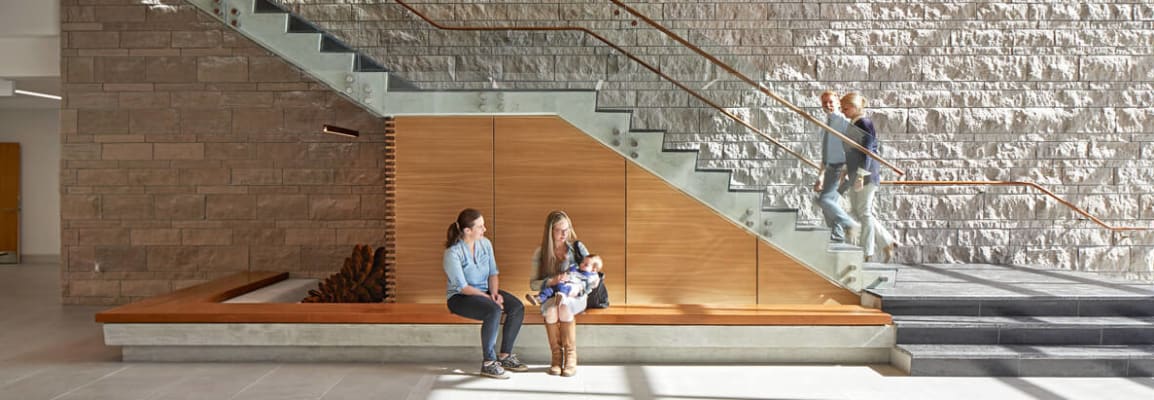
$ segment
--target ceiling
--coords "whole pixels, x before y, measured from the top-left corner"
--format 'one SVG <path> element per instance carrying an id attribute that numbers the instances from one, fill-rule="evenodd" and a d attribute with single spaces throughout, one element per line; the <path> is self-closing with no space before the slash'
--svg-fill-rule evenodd
<path id="1" fill-rule="evenodd" d="M 60 8 L 59 1 L 41 0 L 0 0 L 0 78 L 15 82 L 15 89 L 33 91 L 57 95 L 61 93 L 61 87 L 59 67 L 60 61 Z M 60 109 L 61 101 L 21 95 L 0 96 L 0 109 Z"/>

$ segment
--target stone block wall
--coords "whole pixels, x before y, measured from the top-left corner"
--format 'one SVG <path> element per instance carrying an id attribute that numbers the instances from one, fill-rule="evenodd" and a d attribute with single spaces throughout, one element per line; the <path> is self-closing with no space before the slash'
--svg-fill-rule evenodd
<path id="1" fill-rule="evenodd" d="M 859 91 L 867 97 L 887 157 L 907 171 L 906 180 L 988 180 L 1037 182 L 1109 223 L 1124 226 L 1154 226 L 1154 108 L 1154 4 L 1134 0 L 1062 1 L 817 1 L 783 0 L 723 1 L 673 0 L 625 2 L 790 100 L 815 112 L 820 90 Z M 808 188 L 816 174 L 683 92 L 586 35 L 575 32 L 457 32 L 436 30 L 390 0 L 283 0 L 291 8 L 424 88 L 599 89 L 599 106 L 635 110 L 634 128 L 669 130 L 666 147 L 702 149 L 702 167 L 735 167 L 734 186 L 766 188 L 767 203 L 798 207 L 811 223 L 819 220 Z M 1034 264 L 1108 272 L 1131 277 L 1154 279 L 1154 234 L 1112 233 L 1084 220 L 1055 201 L 1026 189 L 998 187 L 887 187 L 880 197 L 879 213 L 901 241 L 899 262 L 981 262 Z M 636 24 L 608 0 L 495 1 L 411 0 L 413 6 L 444 24 L 476 26 L 578 26 L 592 29 L 805 154 L 817 157 L 814 129 L 760 93 L 641 22 Z"/>
<path id="2" fill-rule="evenodd" d="M 321 277 L 337 271 L 356 243 L 384 244 L 384 123 L 213 19 L 184 4 L 146 5 L 136 0 L 61 0 L 63 78 L 61 196 L 63 298 L 66 303 L 115 304 L 164 293 L 239 271 L 262 270 L 289 271 L 298 276 Z M 319 133 L 322 123 L 361 129 L 362 137 L 352 140 Z"/>

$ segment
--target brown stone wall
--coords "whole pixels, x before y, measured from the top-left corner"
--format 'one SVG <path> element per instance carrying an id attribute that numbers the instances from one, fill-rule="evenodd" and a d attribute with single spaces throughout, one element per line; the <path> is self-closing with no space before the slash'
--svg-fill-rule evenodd
<path id="1" fill-rule="evenodd" d="M 355 243 L 382 244 L 384 232 L 384 123 L 266 51 L 180 1 L 174 10 L 144 5 L 135 0 L 62 0 L 62 73 L 65 98 L 62 107 L 62 285 L 65 304 L 115 304 L 164 293 L 238 271 L 263 270 L 291 271 L 294 275 L 318 277 L 336 271 Z M 358 140 L 320 134 L 320 125 L 328 123 L 362 130 Z"/>

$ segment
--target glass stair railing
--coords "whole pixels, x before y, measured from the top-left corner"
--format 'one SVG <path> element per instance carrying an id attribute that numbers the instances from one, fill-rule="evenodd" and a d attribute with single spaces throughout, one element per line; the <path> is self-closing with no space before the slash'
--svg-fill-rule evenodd
<path id="1" fill-rule="evenodd" d="M 418 91 L 412 84 L 398 79 L 377 63 L 305 21 L 267 0 L 186 0 L 230 26 L 377 115 L 436 114 L 557 114 L 617 152 L 787 254 L 834 283 L 855 291 L 863 288 L 861 252 L 854 247 L 830 247 L 828 231 L 820 229 L 797 229 L 797 209 L 763 208 L 763 190 L 733 190 L 730 169 L 698 169 L 698 151 L 665 150 L 663 131 L 631 130 L 632 113 L 609 110 L 599 112 L 596 91 Z M 816 164 L 777 142 L 786 152 L 810 165 Z M 756 128 L 734 116 L 729 117 L 758 133 Z M 658 69 L 651 67 L 652 71 L 664 76 Z M 602 37 L 608 46 L 616 46 Z"/>
<path id="2" fill-rule="evenodd" d="M 637 114 L 600 108 L 596 90 L 534 90 L 419 91 L 416 86 L 388 72 L 382 65 L 270 1 L 266 0 L 187 0 L 379 116 L 415 114 L 556 114 L 630 160 L 796 259 L 829 280 L 854 291 L 892 281 L 891 271 L 864 268 L 860 248 L 830 244 L 826 228 L 798 226 L 798 207 L 810 207 L 809 201 L 788 208 L 771 198 L 766 207 L 763 188 L 735 188 L 732 170 L 722 167 L 703 168 L 700 150 L 670 150 L 666 130 L 633 130 Z M 607 39 L 657 30 L 746 83 L 756 92 L 782 104 L 783 126 L 790 127 L 773 133 L 781 135 L 807 136 L 806 146 L 814 146 L 815 132 L 829 128 L 767 88 L 618 1 L 610 0 L 652 28 L 635 28 L 608 33 L 577 27 L 450 26 L 431 19 L 402 0 L 395 2 L 437 29 L 469 31 L 582 31 L 688 93 L 694 99 L 715 110 L 724 123 L 756 133 L 758 141 L 769 142 L 798 161 L 789 162 L 786 169 L 818 165 L 753 125 L 748 118 L 736 115 L 699 92 L 705 92 L 718 78 L 692 89 Z M 898 181 L 886 183 L 906 185 L 1033 185 L 1026 182 L 962 181 L 951 182 L 921 181 Z M 1042 188 L 1036 188 L 1110 229 L 1150 229 L 1111 227 Z M 796 197 L 807 198 L 813 195 L 807 187 L 798 187 Z M 901 169 L 878 157 L 887 166 L 901 175 Z"/>

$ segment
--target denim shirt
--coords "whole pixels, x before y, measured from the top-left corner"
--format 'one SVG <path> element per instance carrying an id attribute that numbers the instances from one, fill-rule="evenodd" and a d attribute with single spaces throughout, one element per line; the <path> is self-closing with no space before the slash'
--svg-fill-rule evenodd
<path id="1" fill-rule="evenodd" d="M 822 166 L 847 163 L 842 140 L 829 132 L 822 129 Z M 834 111 L 827 116 L 826 124 L 835 130 L 844 134 L 850 122 L 842 113 Z"/>
<path id="2" fill-rule="evenodd" d="M 467 285 L 488 293 L 488 277 L 499 274 L 491 243 L 487 238 L 482 237 L 475 244 L 475 258 L 469 255 L 469 249 L 466 243 L 460 240 L 444 251 L 443 266 L 447 279 L 447 299 L 460 292 Z"/>

